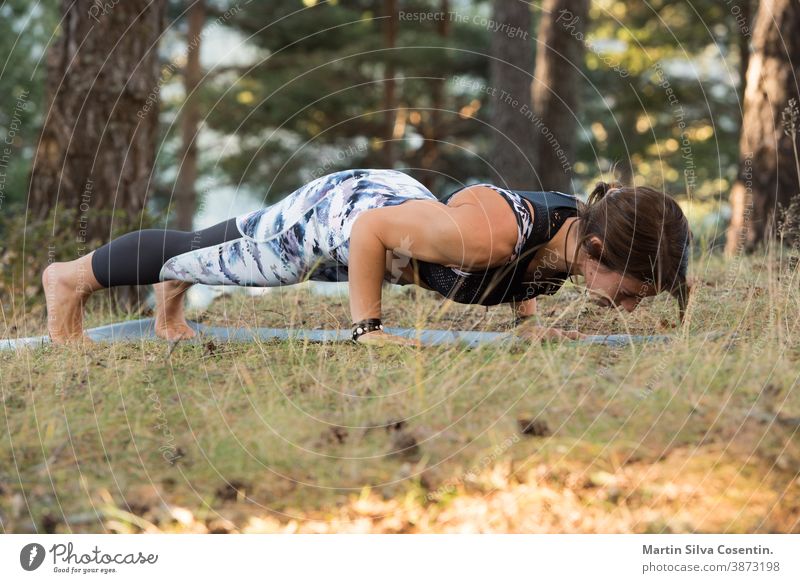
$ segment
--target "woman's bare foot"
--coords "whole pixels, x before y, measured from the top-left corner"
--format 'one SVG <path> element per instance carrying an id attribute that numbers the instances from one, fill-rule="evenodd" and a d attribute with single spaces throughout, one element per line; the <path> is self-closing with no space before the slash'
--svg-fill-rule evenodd
<path id="1" fill-rule="evenodd" d="M 42 283 L 45 293 L 48 319 L 47 323 L 49 336 L 54 343 L 79 342 L 92 342 L 83 332 L 83 312 L 84 306 L 91 293 L 102 287 L 94 277 L 91 267 L 91 253 L 77 260 L 66 262 L 51 263 L 42 273 Z"/>
<path id="2" fill-rule="evenodd" d="M 155 330 L 158 337 L 173 341 L 192 338 L 197 334 L 187 323 L 184 313 L 184 297 L 187 290 L 191 287 L 191 283 L 176 281 L 166 281 L 153 285 L 156 296 L 156 319 Z"/>

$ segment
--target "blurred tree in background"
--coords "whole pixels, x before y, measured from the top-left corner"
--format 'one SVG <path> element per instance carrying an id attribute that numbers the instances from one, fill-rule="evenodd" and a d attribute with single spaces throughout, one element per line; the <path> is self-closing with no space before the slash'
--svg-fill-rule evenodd
<path id="1" fill-rule="evenodd" d="M 535 122 L 543 127 L 534 133 L 534 158 L 539 172 L 537 189 L 571 192 L 575 191 L 573 166 L 576 161 L 576 137 L 579 121 L 581 96 L 574 88 L 583 85 L 584 77 L 582 73 L 585 50 L 584 38 L 587 25 L 588 0 L 544 0 L 542 7 L 543 12 L 537 34 L 537 55 L 532 92 L 532 108 Z"/>
<path id="2" fill-rule="evenodd" d="M 198 172 L 197 149 L 197 139 L 202 112 L 199 100 L 199 91 L 203 73 L 200 59 L 203 31 L 206 19 L 206 9 L 205 0 L 196 0 L 187 8 L 186 55 L 183 77 L 184 100 L 180 113 L 181 146 L 175 190 L 175 228 L 179 230 L 192 230 L 195 213 L 197 209 L 197 196 L 196 185 Z"/>
<path id="3" fill-rule="evenodd" d="M 491 122 L 493 145 L 491 152 L 493 171 L 498 175 L 494 180 L 501 186 L 520 190 L 527 189 L 538 179 L 541 169 L 532 157 L 535 141 L 529 124 L 525 123 L 523 117 L 525 111 L 531 111 L 531 78 L 533 67 L 532 10 L 525 2 L 508 2 L 504 0 L 493 0 L 492 16 L 499 26 L 505 27 L 506 33 L 492 35 L 490 46 L 490 91 L 486 92 L 487 98 L 492 96 L 491 111 Z"/>
<path id="4" fill-rule="evenodd" d="M 766 239 L 783 230 L 788 240 L 796 240 L 800 213 L 800 165 L 798 139 L 800 131 L 800 97 L 798 93 L 798 76 L 800 68 L 800 4 L 795 0 L 762 0 L 758 12 L 744 98 L 744 118 L 740 139 L 739 166 L 737 180 L 731 193 L 732 217 L 725 250 L 730 255 L 742 251 L 751 252 Z"/>
<path id="5" fill-rule="evenodd" d="M 4 267 L 2 286 L 12 295 L 19 290 L 22 303 L 41 295 L 40 274 L 48 263 L 86 254 L 104 240 L 146 224 L 145 212 L 156 156 L 156 139 L 159 128 L 159 73 L 158 42 L 165 25 L 166 0 L 134 0 L 118 4 L 98 3 L 91 0 L 63 0 L 57 13 L 33 9 L 26 12 L 27 24 L 35 31 L 38 26 L 51 25 L 48 44 L 14 43 L 7 49 L 16 62 L 16 83 L 22 84 L 23 97 L 16 98 L 11 111 L 4 155 L 10 161 L 17 130 L 22 130 L 24 111 L 30 103 L 41 112 L 36 125 L 35 153 L 25 170 L 28 176 L 24 213 L 4 213 L 2 260 Z M 115 288 L 113 296 L 127 306 L 138 305 L 138 288 Z M 27 95 L 24 85 L 37 82 L 38 92 Z M 46 75 L 37 77 L 35 71 L 46 62 Z M 36 58 L 34 66 L 23 68 L 27 58 Z M 22 28 L 17 35 L 24 38 L 26 31 Z M 24 131 L 30 137 L 34 127 Z"/>
<path id="6" fill-rule="evenodd" d="M 31 215 L 41 219 L 60 210 L 77 213 L 76 240 L 81 244 L 111 233 L 110 211 L 120 210 L 119 225 L 123 233 L 136 225 L 150 189 L 159 121 L 159 76 L 158 41 L 165 26 L 166 0 L 133 0 L 115 5 L 98 4 L 90 0 L 63 0 L 59 31 L 47 52 L 46 104 L 42 130 L 32 169 L 28 206 Z"/>

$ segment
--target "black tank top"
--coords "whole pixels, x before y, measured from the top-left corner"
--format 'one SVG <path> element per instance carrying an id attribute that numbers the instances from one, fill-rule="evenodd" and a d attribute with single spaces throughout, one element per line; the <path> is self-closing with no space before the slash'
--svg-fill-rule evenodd
<path id="1" fill-rule="evenodd" d="M 505 189 L 486 183 L 479 185 L 491 187 L 503 196 L 514 211 L 518 227 L 518 240 L 514 253 L 508 263 L 478 272 L 467 272 L 454 268 L 420 260 L 414 260 L 421 280 L 430 288 L 458 303 L 490 305 L 514 301 L 523 301 L 541 295 L 552 295 L 560 288 L 568 276 L 568 273 L 557 273 L 546 277 L 542 274 L 534 274 L 533 278 L 526 277 L 526 270 L 539 247 L 549 241 L 557 232 L 568 218 L 576 216 L 580 202 L 576 197 L 555 191 L 522 191 Z M 524 200 L 530 201 L 534 210 L 533 218 Z M 446 203 L 459 189 L 440 201 Z"/>

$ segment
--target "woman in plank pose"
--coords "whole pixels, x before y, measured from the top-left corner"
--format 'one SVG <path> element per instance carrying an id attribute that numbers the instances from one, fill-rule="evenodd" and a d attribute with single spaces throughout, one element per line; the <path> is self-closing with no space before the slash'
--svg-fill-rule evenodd
<path id="1" fill-rule="evenodd" d="M 306 281 L 348 281 L 354 342 L 409 344 L 413 341 L 385 333 L 381 321 L 381 293 L 384 280 L 404 285 L 414 283 L 458 302 L 485 305 L 509 303 L 521 320 L 535 314 L 536 296 L 555 293 L 570 275 L 584 276 L 587 289 L 599 303 L 632 311 L 644 297 L 667 291 L 677 299 L 682 317 L 688 298 L 686 275 L 691 234 L 683 212 L 671 197 L 646 187 L 618 187 L 599 182 L 586 203 L 563 193 L 515 191 L 484 183 L 463 187 L 441 201 L 407 173 L 389 169 L 357 169 L 335 172 L 313 180 L 276 204 L 195 232 L 149 229 L 128 233 L 74 261 L 50 264 L 42 275 L 47 301 L 49 335 L 55 343 L 83 339 L 82 318 L 84 304 L 92 292 L 110 286 L 156 284 L 156 333 L 165 339 L 191 338 L 195 333 L 184 320 L 183 295 L 193 283 L 248 286 L 282 286 Z M 533 338 L 578 338 L 579 332 L 527 326 L 525 334 Z"/>

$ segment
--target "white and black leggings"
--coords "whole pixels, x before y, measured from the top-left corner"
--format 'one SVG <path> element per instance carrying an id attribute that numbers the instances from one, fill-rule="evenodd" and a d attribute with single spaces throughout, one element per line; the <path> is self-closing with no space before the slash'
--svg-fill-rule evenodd
<path id="1" fill-rule="evenodd" d="M 171 258 L 196 249 L 217 245 L 240 237 L 235 218 L 231 218 L 206 229 L 192 232 L 162 229 L 147 229 L 131 232 L 119 237 L 97 249 L 92 257 L 92 270 L 97 281 L 104 287 L 127 285 L 142 285 L 158 283 L 160 271 L 165 263 Z"/>
<path id="2" fill-rule="evenodd" d="M 203 230 L 188 232 L 170 230 L 148 229 L 126 234 L 97 249 L 92 257 L 92 268 L 97 281 L 105 287 L 121 285 L 141 285 L 173 280 L 214 285 L 231 285 L 268 287 L 293 284 L 309 279 L 317 281 L 347 281 L 350 230 L 359 212 L 367 209 L 400 204 L 408 200 L 438 200 L 427 188 L 404 172 L 386 169 L 356 169 L 337 172 L 317 178 L 271 206 L 222 222 Z"/>

